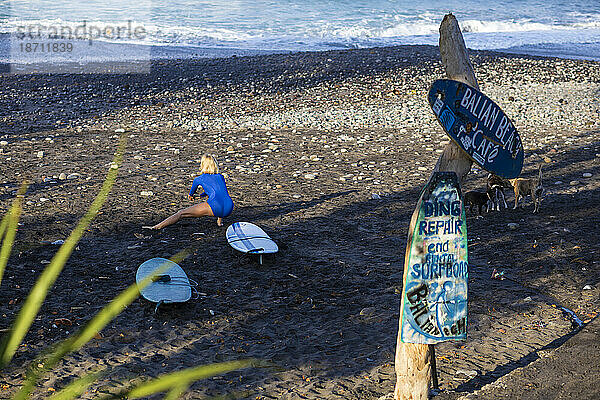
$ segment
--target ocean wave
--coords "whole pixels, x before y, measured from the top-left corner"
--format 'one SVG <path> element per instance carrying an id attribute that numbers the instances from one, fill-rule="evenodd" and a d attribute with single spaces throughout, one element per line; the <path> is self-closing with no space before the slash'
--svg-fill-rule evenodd
<path id="1" fill-rule="evenodd" d="M 478 33 L 516 32 L 546 31 L 553 30 L 564 30 L 586 28 L 600 28 L 600 18 L 599 20 L 586 22 L 577 22 L 565 24 L 547 24 L 530 21 L 491 21 L 469 20 L 463 21 L 459 24 L 463 32 Z"/>
<path id="2" fill-rule="evenodd" d="M 294 27 L 265 30 L 258 28 L 167 25 L 140 21 L 115 22 L 109 21 L 84 21 L 88 26 L 101 31 L 119 26 L 124 27 L 127 23 L 144 28 L 145 37 L 138 42 L 145 44 L 213 44 L 270 42 L 295 41 L 309 41 L 313 39 L 341 40 L 346 41 L 354 39 L 385 39 L 438 34 L 439 24 L 433 15 L 419 15 L 419 21 L 401 22 L 386 25 L 366 20 L 354 24 L 344 25 L 323 22 L 310 24 L 304 27 Z M 521 32 L 600 28 L 600 15 L 586 15 L 571 23 L 549 24 L 526 20 L 515 21 L 509 20 L 480 20 L 474 19 L 460 21 L 460 27 L 464 33 L 494 33 Z M 73 31 L 82 25 L 83 21 L 76 22 L 59 19 L 20 20 L 10 19 L 0 26 L 0 32 L 13 33 L 23 28 L 49 27 Z M 97 39 L 107 41 L 121 40 L 126 38 L 117 38 L 107 35 Z M 407 19 L 402 14 L 398 19 Z"/>
<path id="3" fill-rule="evenodd" d="M 281 27 L 273 26 L 268 29 L 245 25 L 235 26 L 205 26 L 168 24 L 155 22 L 129 21 L 134 26 L 144 27 L 144 37 L 115 37 L 99 35 L 93 39 L 100 42 L 178 48 L 208 48 L 268 51 L 301 51 L 358 48 L 412 44 L 437 44 L 439 32 L 439 17 L 434 13 L 423 13 L 418 15 L 394 14 L 383 23 L 365 19 L 353 23 L 333 22 L 324 20 L 314 21 L 310 24 Z M 465 19 L 459 23 L 468 41 L 469 47 L 490 50 L 518 46 L 536 45 L 542 43 L 572 43 L 597 42 L 600 35 L 600 14 L 569 15 L 570 23 L 548 24 L 527 20 L 493 20 Z M 15 33 L 24 26 L 36 26 L 62 28 L 73 31 L 82 25 L 83 21 L 76 22 L 55 18 L 50 19 L 27 20 L 11 19 L 0 25 L 0 32 Z M 124 22 L 100 21 L 85 21 L 88 28 L 92 26 L 99 30 L 123 26 Z"/>
<path id="4" fill-rule="evenodd" d="M 507 32 L 517 32 L 540 31 L 558 29 L 563 29 L 563 27 L 527 21 L 518 22 L 510 21 L 489 21 L 467 20 L 460 23 L 461 30 L 466 33 L 484 33 Z"/>

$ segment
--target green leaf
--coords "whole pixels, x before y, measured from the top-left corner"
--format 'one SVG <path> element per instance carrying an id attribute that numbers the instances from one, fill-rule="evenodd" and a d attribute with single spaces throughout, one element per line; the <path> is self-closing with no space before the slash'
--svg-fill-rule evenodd
<path id="1" fill-rule="evenodd" d="M 102 371 L 92 373 L 88 374 L 75 380 L 61 390 L 52 395 L 48 400 L 71 400 L 76 398 L 86 391 L 91 384 L 96 381 L 99 377 L 103 375 Z"/>
<path id="2" fill-rule="evenodd" d="M 184 385 L 177 386 L 168 391 L 163 400 L 177 400 L 188 390 L 189 386 L 189 384 L 182 384 Z"/>
<path id="3" fill-rule="evenodd" d="M 118 315 L 139 296 L 139 290 L 150 284 L 154 276 L 158 275 L 166 271 L 171 265 L 166 262 L 158 266 L 154 271 L 138 284 L 134 283 L 123 291 L 101 310 L 77 333 L 61 342 L 50 351 L 39 357 L 33 362 L 27 373 L 24 383 L 19 392 L 15 395 L 14 400 L 23 400 L 28 397 L 40 376 L 51 369 L 67 354 L 79 349 L 88 342 L 112 320 Z M 191 253 L 189 250 L 182 250 L 169 260 L 179 263 Z"/>
<path id="4" fill-rule="evenodd" d="M 204 400 L 234 400 L 242 398 L 247 398 L 256 392 L 245 390 L 247 391 L 241 391 L 226 394 L 208 398 Z M 175 387 L 168 392 L 162 400 L 176 400 L 180 398 L 189 388 L 189 386 L 181 387 Z M 181 388 L 184 390 L 180 392 Z"/>
<path id="5" fill-rule="evenodd" d="M 155 379 L 135 385 L 135 386 L 118 392 L 109 396 L 108 399 L 124 398 L 131 399 L 137 399 L 149 396 L 153 394 L 178 389 L 185 385 L 190 385 L 197 380 L 203 379 L 233 371 L 254 366 L 262 366 L 262 363 L 253 359 L 247 360 L 233 361 L 190 368 L 163 375 Z"/>
<path id="6" fill-rule="evenodd" d="M 89 341 L 113 319 L 118 315 L 139 296 L 139 291 L 151 283 L 154 277 L 163 273 L 171 266 L 166 262 L 157 267 L 154 271 L 138 284 L 134 283 L 122 292 L 100 311 L 95 316 L 81 331 L 76 337 L 69 350 L 70 351 L 77 350 Z M 169 260 L 177 264 L 189 256 L 192 252 L 186 249 L 179 252 Z"/>
<path id="7" fill-rule="evenodd" d="M 18 226 L 18 222 L 22 211 L 22 207 L 23 197 L 28 187 L 27 183 L 24 183 L 19 190 L 9 212 L 3 218 L 0 224 L 0 238 L 3 237 L 2 244 L 0 248 L 0 284 L 2 281 L 3 275 L 12 249 Z"/>
<path id="8" fill-rule="evenodd" d="M 31 290 L 10 330 L 4 338 L 0 350 L 0 368 L 4 367 L 10 362 L 18 347 L 29 330 L 33 321 L 37 315 L 41 306 L 45 299 L 48 292 L 58 277 L 71 253 L 76 246 L 83 234 L 106 200 L 111 189 L 116 179 L 118 168 L 122 160 L 127 137 L 123 135 L 109 171 L 100 191 L 87 212 L 54 256 L 48 266 L 42 273 Z"/>
<path id="9" fill-rule="evenodd" d="M 5 214 L 0 223 L 0 240 L 3 238 L 7 227 L 10 214 L 10 211 L 9 213 Z"/>

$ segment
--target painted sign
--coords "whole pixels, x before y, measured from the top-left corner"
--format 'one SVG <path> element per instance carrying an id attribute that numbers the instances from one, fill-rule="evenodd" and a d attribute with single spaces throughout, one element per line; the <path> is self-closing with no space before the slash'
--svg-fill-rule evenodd
<path id="1" fill-rule="evenodd" d="M 458 81 L 443 79 L 434 82 L 429 92 L 428 100 L 439 122 L 447 133 L 475 162 L 488 171 L 505 178 L 515 178 L 519 176 L 523 165 L 524 154 L 521 140 L 514 124 L 494 102 L 478 90 Z"/>
<path id="2" fill-rule="evenodd" d="M 464 207 L 457 177 L 454 172 L 439 172 L 434 174 L 424 189 L 411 223 L 413 231 L 409 239 L 405 261 L 404 286 L 401 310 L 401 341 L 405 343 L 415 343 L 434 344 L 442 341 L 466 339 L 467 327 L 467 299 L 468 269 L 466 221 Z"/>

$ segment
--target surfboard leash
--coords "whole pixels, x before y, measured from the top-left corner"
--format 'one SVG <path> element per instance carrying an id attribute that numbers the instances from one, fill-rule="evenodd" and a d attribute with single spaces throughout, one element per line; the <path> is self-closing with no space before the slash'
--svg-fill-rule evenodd
<path id="1" fill-rule="evenodd" d="M 158 309 L 160 306 L 161 305 L 164 303 L 164 300 L 160 300 L 155 307 L 154 312 L 154 314 L 156 314 L 158 310 Z"/>

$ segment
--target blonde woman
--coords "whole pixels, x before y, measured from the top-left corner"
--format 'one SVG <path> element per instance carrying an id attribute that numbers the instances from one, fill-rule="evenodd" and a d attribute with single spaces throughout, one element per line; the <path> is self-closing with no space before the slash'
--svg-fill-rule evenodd
<path id="1" fill-rule="evenodd" d="M 233 209 L 233 202 L 228 192 L 223 175 L 219 173 L 218 166 L 215 159 L 212 155 L 206 154 L 202 156 L 200 169 L 202 174 L 194 179 L 188 197 L 190 201 L 194 201 L 194 196 L 198 187 L 202 187 L 204 193 L 200 194 L 200 197 L 208 196 L 207 201 L 186 208 L 179 211 L 158 224 L 150 228 L 152 229 L 161 229 L 177 222 L 182 218 L 209 216 L 217 216 L 217 226 L 223 226 L 222 218 L 230 215 Z"/>

